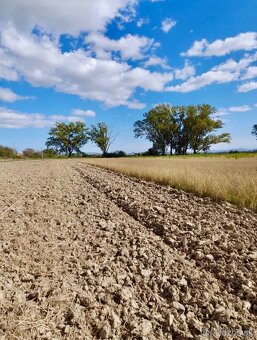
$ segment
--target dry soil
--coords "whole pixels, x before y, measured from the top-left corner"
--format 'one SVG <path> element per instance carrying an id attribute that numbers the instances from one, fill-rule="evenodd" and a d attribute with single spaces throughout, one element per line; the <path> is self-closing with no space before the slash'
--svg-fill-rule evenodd
<path id="1" fill-rule="evenodd" d="M 257 339 L 257 232 L 257 215 L 247 210 L 239 210 L 229 204 L 218 204 L 207 198 L 200 198 L 184 192 L 131 178 L 89 165 L 79 160 L 55 160 L 49 161 L 0 162 L 0 240 L 1 244 L 0 273 L 0 339 L 144 339 Z"/>

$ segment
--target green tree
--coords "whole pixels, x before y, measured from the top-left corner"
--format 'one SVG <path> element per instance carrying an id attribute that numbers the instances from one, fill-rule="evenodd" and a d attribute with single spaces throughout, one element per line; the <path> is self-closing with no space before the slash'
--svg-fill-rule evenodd
<path id="1" fill-rule="evenodd" d="M 53 158 L 57 156 L 57 154 L 56 150 L 51 148 L 46 148 L 48 149 L 44 149 L 42 153 L 43 153 L 43 157 L 49 158 Z"/>
<path id="2" fill-rule="evenodd" d="M 211 116 L 216 112 L 216 108 L 206 104 L 198 105 L 193 112 L 187 114 L 187 119 L 189 122 L 190 130 L 189 134 L 189 138 L 190 146 L 194 154 L 201 151 L 205 151 L 209 149 L 212 144 L 225 143 L 229 143 L 231 139 L 230 138 L 230 134 L 227 133 L 219 135 L 210 135 L 210 133 L 214 131 L 223 127 L 223 122 L 220 120 L 216 120 Z"/>
<path id="3" fill-rule="evenodd" d="M 28 148 L 24 149 L 22 153 L 23 155 L 24 156 L 30 158 L 38 158 L 42 157 L 42 153 L 39 151 L 37 151 L 31 148 Z"/>
<path id="4" fill-rule="evenodd" d="M 65 123 L 56 123 L 55 126 L 50 129 L 49 133 L 49 137 L 46 143 L 47 148 L 52 147 L 58 153 L 64 154 L 71 157 L 74 152 L 81 153 L 80 148 L 84 146 L 87 142 L 89 138 L 88 130 L 83 122 L 75 122 L 77 123 L 72 122 L 67 124 Z"/>
<path id="5" fill-rule="evenodd" d="M 186 154 L 189 148 L 195 153 L 202 151 L 207 151 L 211 145 L 224 142 L 230 142 L 230 135 L 226 133 L 217 136 L 211 133 L 223 127 L 222 121 L 214 119 L 213 115 L 216 111 L 214 107 L 206 104 L 195 106 L 171 106 L 168 104 L 165 104 L 156 106 L 148 112 L 144 114 L 144 119 L 136 121 L 134 125 L 134 129 L 135 137 L 142 137 L 144 136 L 153 143 L 153 150 L 156 150 L 164 155 L 168 146 L 170 147 L 170 154 L 172 154 L 174 149 L 177 155 Z"/>
<path id="6" fill-rule="evenodd" d="M 103 122 L 100 122 L 96 125 L 92 125 L 90 133 L 89 132 L 91 140 L 99 147 L 103 154 L 103 156 L 106 156 L 111 144 L 114 140 L 112 133 L 107 125 Z"/>
<path id="7" fill-rule="evenodd" d="M 0 145 L 0 157 L 9 158 L 15 157 L 17 155 L 17 151 L 14 149 L 6 146 Z"/>
<path id="8" fill-rule="evenodd" d="M 203 138 L 201 145 L 199 147 L 198 151 L 200 151 L 207 152 L 213 144 L 226 143 L 230 143 L 231 141 L 231 137 L 229 133 L 224 133 L 220 135 L 209 135 Z"/>
<path id="9" fill-rule="evenodd" d="M 257 139 L 257 124 L 253 125 L 253 126 L 251 134 L 255 136 Z"/>
<path id="10" fill-rule="evenodd" d="M 161 104 L 163 105 L 158 105 L 153 108 L 148 112 L 144 114 L 144 120 L 139 120 L 134 123 L 134 133 L 136 138 L 145 136 L 153 145 L 153 149 L 165 156 L 167 146 L 171 146 L 171 154 L 173 147 L 173 140 L 176 127 L 174 119 L 172 113 L 172 107 L 168 104 Z"/>

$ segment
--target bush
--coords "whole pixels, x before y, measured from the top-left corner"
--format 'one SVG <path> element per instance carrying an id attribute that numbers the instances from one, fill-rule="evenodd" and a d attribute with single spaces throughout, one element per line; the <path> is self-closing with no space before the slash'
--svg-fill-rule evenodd
<path id="1" fill-rule="evenodd" d="M 42 157 L 42 153 L 39 151 L 37 151 L 31 148 L 26 148 L 28 149 L 23 150 L 23 154 L 22 152 L 23 156 L 24 156 L 28 158 L 38 158 Z"/>
<path id="2" fill-rule="evenodd" d="M 112 153 L 107 153 L 105 156 L 105 157 L 110 158 L 125 157 L 126 157 L 126 153 L 124 151 L 120 150 L 118 151 L 116 151 Z"/>
<path id="3" fill-rule="evenodd" d="M 43 156 L 47 158 L 52 158 L 57 157 L 58 154 L 57 153 L 54 149 L 50 148 L 48 149 L 43 150 Z"/>
<path id="4" fill-rule="evenodd" d="M 149 148 L 147 152 L 144 153 L 144 155 L 149 156 L 155 156 L 159 155 L 158 149 L 157 151 L 155 148 Z"/>
<path id="5" fill-rule="evenodd" d="M 12 158 L 16 156 L 17 155 L 17 151 L 15 149 L 5 146 L 0 145 L 0 157 L 8 158 Z"/>

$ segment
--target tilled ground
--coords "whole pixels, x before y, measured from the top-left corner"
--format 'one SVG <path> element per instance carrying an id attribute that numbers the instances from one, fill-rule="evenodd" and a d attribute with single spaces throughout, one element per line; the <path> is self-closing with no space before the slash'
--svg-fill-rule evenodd
<path id="1" fill-rule="evenodd" d="M 198 339 L 257 339 L 257 232 L 257 215 L 247 211 L 240 211 L 228 204 L 219 205 L 208 199 L 204 199 L 179 191 L 134 179 L 102 169 L 91 166 L 80 160 L 62 161 L 46 161 L 0 162 L 0 237 L 1 247 L 0 270 L 0 339 Z"/>

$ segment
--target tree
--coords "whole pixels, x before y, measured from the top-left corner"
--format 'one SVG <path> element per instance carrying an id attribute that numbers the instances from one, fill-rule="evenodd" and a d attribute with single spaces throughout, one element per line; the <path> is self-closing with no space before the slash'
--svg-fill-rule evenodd
<path id="1" fill-rule="evenodd" d="M 23 155 L 24 156 L 30 158 L 38 158 L 42 156 L 42 153 L 39 151 L 37 151 L 31 148 L 28 148 L 24 149 L 22 153 Z"/>
<path id="2" fill-rule="evenodd" d="M 0 145 L 0 157 L 9 158 L 15 157 L 17 155 L 17 151 L 14 149 L 6 146 Z"/>
<path id="3" fill-rule="evenodd" d="M 103 154 L 103 156 L 106 156 L 108 151 L 111 144 L 114 140 L 114 138 L 112 135 L 112 133 L 107 125 L 103 122 L 100 122 L 96 125 L 92 125 L 90 133 L 89 132 L 91 140 L 99 147 Z"/>
<path id="4" fill-rule="evenodd" d="M 189 136 L 190 145 L 192 149 L 194 154 L 201 151 L 208 150 L 212 144 L 216 144 L 225 142 L 226 143 L 230 142 L 230 134 L 224 134 L 216 136 L 217 135 L 208 135 L 212 132 L 223 127 L 223 122 L 220 120 L 216 120 L 211 117 L 216 111 L 215 107 L 205 104 L 202 105 L 198 105 L 195 109 L 192 115 L 188 114 L 189 123 L 190 127 L 190 138 Z"/>
<path id="5" fill-rule="evenodd" d="M 198 151 L 202 151 L 205 152 L 209 151 L 210 147 L 214 144 L 225 143 L 230 143 L 231 141 L 231 137 L 229 133 L 224 133 L 220 135 L 209 135 L 205 137 L 202 141 L 201 145 L 199 147 Z"/>
<path id="6" fill-rule="evenodd" d="M 253 126 L 251 134 L 255 136 L 257 139 L 257 124 L 253 125 Z"/>
<path id="7" fill-rule="evenodd" d="M 53 158 L 57 156 L 57 154 L 56 150 L 51 148 L 46 148 L 48 149 L 44 149 L 43 152 L 43 157 L 49 158 Z"/>
<path id="8" fill-rule="evenodd" d="M 153 148 L 157 153 L 159 152 L 163 155 L 165 155 L 167 146 L 171 144 L 171 152 L 172 154 L 173 143 L 173 139 L 175 131 L 175 121 L 172 114 L 172 107 L 168 104 L 161 104 L 163 105 L 158 105 L 153 108 L 148 112 L 144 114 L 144 120 L 139 120 L 134 123 L 134 133 L 136 138 L 145 136 L 147 139 L 153 143 Z"/>
<path id="9" fill-rule="evenodd" d="M 71 157 L 74 151 L 81 154 L 80 148 L 86 144 L 89 138 L 88 130 L 83 122 L 75 122 L 77 123 L 72 122 L 67 124 L 65 123 L 56 123 L 55 126 L 50 129 L 49 133 L 49 137 L 46 143 L 47 148 L 51 147 L 58 153 L 63 153 L 69 157 Z"/>
<path id="10" fill-rule="evenodd" d="M 210 134 L 214 131 L 223 127 L 222 121 L 214 119 L 212 115 L 216 112 L 215 108 L 206 104 L 194 106 L 195 105 L 185 106 L 172 106 L 168 104 L 165 104 L 156 106 L 148 112 L 144 114 L 144 119 L 136 121 L 134 125 L 134 132 L 136 138 L 145 136 L 150 141 L 154 144 L 152 149 L 164 155 L 168 146 L 170 149 L 170 154 L 172 154 L 174 149 L 176 154 L 186 154 L 189 148 L 195 153 L 202 151 L 206 152 L 212 144 L 222 143 L 223 142 L 227 143 L 230 142 L 230 135 L 226 133 L 219 135 Z"/>

